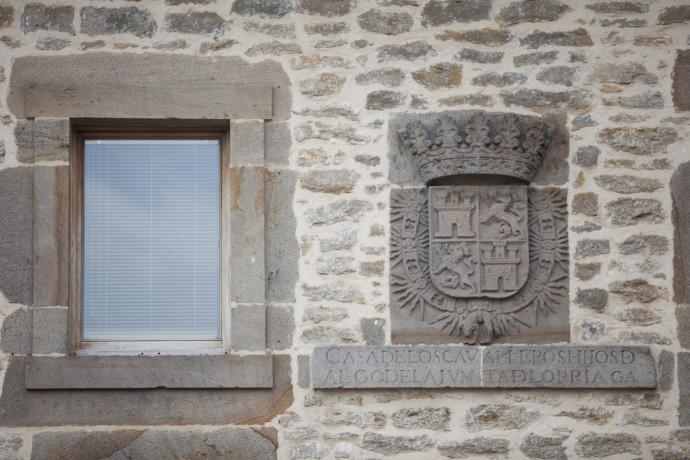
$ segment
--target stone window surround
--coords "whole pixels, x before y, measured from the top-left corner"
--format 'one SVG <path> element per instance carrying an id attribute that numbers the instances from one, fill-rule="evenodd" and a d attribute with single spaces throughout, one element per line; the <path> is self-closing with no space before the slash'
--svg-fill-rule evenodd
<path id="1" fill-rule="evenodd" d="M 94 97 L 95 87 L 90 83 L 78 88 L 58 88 L 33 82 L 26 85 L 24 103 L 15 113 L 28 119 L 55 118 L 71 124 L 71 128 L 77 128 L 87 120 L 95 120 L 114 115 L 119 121 L 143 119 L 154 124 L 157 119 L 178 119 L 171 126 L 188 123 L 214 126 L 224 132 L 228 164 L 222 217 L 230 222 L 222 238 L 232 243 L 224 246 L 222 258 L 231 275 L 222 294 L 223 348 L 193 350 L 178 354 L 173 349 L 165 351 L 166 357 L 150 356 L 156 363 L 138 373 L 133 370 L 141 359 L 141 350 L 95 350 L 96 355 L 26 359 L 26 389 L 169 388 L 272 388 L 274 360 L 266 352 L 266 274 L 264 237 L 266 205 L 257 197 L 265 197 L 264 183 L 267 172 L 265 157 L 265 122 L 274 118 L 275 87 L 266 83 L 253 86 L 239 85 L 229 88 L 220 82 L 213 88 L 204 88 L 214 94 L 223 94 L 218 103 L 203 107 L 204 99 L 194 92 L 167 100 L 161 106 L 160 112 L 151 113 L 152 104 L 134 104 L 131 110 L 123 107 L 122 98 L 140 90 L 135 84 L 120 86 L 118 91 L 104 91 Z M 75 305 L 67 299 L 74 294 L 73 287 L 77 274 L 75 265 L 68 262 L 75 255 L 67 240 L 70 217 L 70 172 L 65 165 L 51 168 L 38 168 L 34 186 L 35 191 L 34 216 L 48 224 L 36 226 L 34 234 L 34 280 L 34 308 L 67 304 L 72 312 Z M 68 353 L 74 355 L 95 353 L 79 348 L 79 330 L 71 312 L 52 319 L 64 323 L 70 338 Z M 217 373 L 208 381 L 204 378 L 170 379 L 176 371 L 196 373 L 205 366 L 208 370 L 223 366 L 226 371 Z M 44 346 L 40 331 L 44 329 L 40 324 L 34 324 L 34 343 L 43 345 L 33 353 L 65 353 L 64 347 Z M 70 151 L 74 153 L 76 129 L 70 129 Z M 162 92 L 153 90 L 154 95 L 171 95 L 171 87 Z M 72 369 L 72 371 L 55 374 L 55 369 Z M 253 352 L 239 356 L 229 351 Z M 69 378 L 77 369 L 80 378 Z M 184 121 L 189 113 L 195 119 Z M 34 323 L 44 315 L 35 315 Z M 156 356 L 160 349 L 149 353 Z"/>

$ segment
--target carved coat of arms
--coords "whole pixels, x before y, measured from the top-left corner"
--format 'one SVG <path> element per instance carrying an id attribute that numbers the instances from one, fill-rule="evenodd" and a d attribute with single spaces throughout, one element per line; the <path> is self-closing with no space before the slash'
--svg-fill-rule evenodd
<path id="1" fill-rule="evenodd" d="M 568 293 L 567 288 L 568 255 L 565 193 L 558 189 L 529 189 L 527 185 L 540 166 L 548 144 L 549 127 L 537 118 L 502 114 L 488 115 L 481 112 L 462 122 L 443 114 L 430 126 L 417 121 L 410 123 L 399 132 L 403 152 L 413 157 L 421 176 L 428 185 L 425 189 L 399 189 L 391 193 L 391 307 L 404 310 L 425 322 L 471 343 L 485 343 L 535 325 L 539 320 L 567 306 Z M 499 185 L 475 185 L 489 181 Z"/>

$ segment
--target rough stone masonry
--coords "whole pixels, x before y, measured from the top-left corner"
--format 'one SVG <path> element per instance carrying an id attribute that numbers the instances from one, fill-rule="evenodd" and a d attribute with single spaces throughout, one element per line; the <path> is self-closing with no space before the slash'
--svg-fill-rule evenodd
<path id="1" fill-rule="evenodd" d="M 690 1 L 686 0 L 188 0 L 0 0 L 0 459 L 194 458 L 369 459 L 507 458 L 516 459 L 639 458 L 661 460 L 690 459 L 690 146 Z M 167 371 L 143 372 L 148 389 L 26 389 L 34 364 L 69 362 L 88 376 L 85 361 L 66 356 L 69 308 L 65 205 L 69 192 L 70 119 L 82 114 L 117 117 L 231 118 L 238 134 L 231 143 L 246 168 L 264 167 L 263 183 L 248 169 L 240 207 L 265 191 L 262 231 L 265 274 L 246 267 L 244 295 L 264 294 L 262 309 L 253 309 L 254 298 L 233 310 L 256 329 L 237 328 L 234 335 L 253 348 L 239 352 L 244 363 L 260 353 L 262 388 L 167 388 L 158 385 Z M 493 348 L 405 338 L 391 329 L 390 255 L 396 251 L 390 219 L 391 192 L 425 186 L 392 152 L 397 148 L 391 122 L 468 109 L 543 118 L 559 128 L 553 139 L 556 154 L 547 158 L 531 185 L 540 195 L 557 188 L 568 204 L 563 234 L 570 252 L 563 280 L 568 286 L 566 327 L 550 337 L 525 337 L 508 352 L 486 361 Z M 386 350 L 394 346 L 412 350 L 398 360 L 397 380 L 415 382 L 416 360 L 427 346 L 442 351 L 460 388 L 400 383 L 381 388 L 375 362 L 363 365 L 368 388 L 320 389 L 329 369 L 324 350 Z M 640 351 L 642 374 L 607 366 L 608 384 L 548 387 L 542 380 L 559 364 L 505 364 L 506 356 L 528 357 L 544 348 Z M 178 356 L 170 361 L 186 370 L 193 360 Z M 43 385 L 56 386 L 55 379 L 41 373 Z M 646 378 L 636 389 L 626 379 Z M 246 251 L 258 254 L 256 238 Z M 183 371 L 180 382 L 196 380 Z M 263 160 L 250 156 L 263 148 Z"/>

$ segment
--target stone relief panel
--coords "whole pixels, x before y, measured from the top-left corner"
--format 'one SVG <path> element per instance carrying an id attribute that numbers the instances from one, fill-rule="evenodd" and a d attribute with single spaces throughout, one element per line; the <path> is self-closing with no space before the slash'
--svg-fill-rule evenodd
<path id="1" fill-rule="evenodd" d="M 466 125 L 442 114 L 431 126 L 413 120 L 400 130 L 401 146 L 412 157 L 426 183 L 444 183 L 423 188 L 395 189 L 391 191 L 391 257 L 390 283 L 392 338 L 394 343 L 446 343 L 545 342 L 569 339 L 568 306 L 568 258 L 567 203 L 565 190 L 554 188 L 533 189 L 524 184 L 538 172 L 549 140 L 550 127 L 538 118 L 513 115 L 480 113 L 469 118 Z M 483 185 L 463 185 L 469 177 Z M 490 185 L 499 175 L 502 185 Z"/>

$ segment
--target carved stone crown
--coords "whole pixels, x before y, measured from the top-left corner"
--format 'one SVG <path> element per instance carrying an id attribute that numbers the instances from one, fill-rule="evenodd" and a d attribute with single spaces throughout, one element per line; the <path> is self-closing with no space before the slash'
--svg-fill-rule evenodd
<path id="1" fill-rule="evenodd" d="M 544 122 L 535 117 L 523 117 L 513 114 L 497 114 L 489 119 L 485 113 L 478 113 L 464 122 L 458 122 L 448 115 L 441 115 L 432 126 L 428 127 L 418 120 L 412 121 L 399 131 L 402 149 L 413 156 L 422 179 L 427 183 L 433 179 L 446 176 L 469 174 L 489 174 L 515 177 L 527 182 L 533 178 L 543 161 L 545 152 L 550 140 L 551 130 Z"/>

